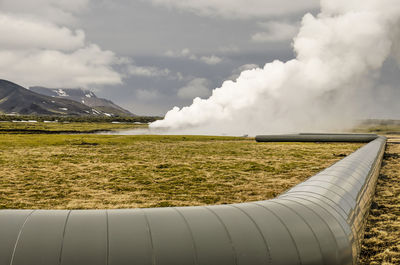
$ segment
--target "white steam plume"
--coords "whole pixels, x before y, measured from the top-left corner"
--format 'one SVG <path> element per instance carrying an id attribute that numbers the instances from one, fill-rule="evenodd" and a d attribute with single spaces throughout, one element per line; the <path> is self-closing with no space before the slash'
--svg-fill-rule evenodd
<path id="1" fill-rule="evenodd" d="M 400 5 L 398 0 L 321 0 L 321 12 L 315 17 L 310 14 L 304 16 L 301 28 L 293 44 L 297 57 L 287 62 L 276 61 L 266 64 L 263 69 L 255 69 L 242 72 L 236 82 L 226 80 L 221 87 L 214 90 L 208 99 L 195 98 L 191 106 L 180 109 L 176 107 L 167 113 L 164 120 L 155 122 L 149 126 L 154 129 L 168 129 L 186 133 L 217 134 L 224 133 L 232 135 L 320 130 L 339 129 L 339 126 L 345 126 L 368 109 L 374 89 L 374 82 L 379 76 L 379 71 L 386 59 L 398 52 Z"/>

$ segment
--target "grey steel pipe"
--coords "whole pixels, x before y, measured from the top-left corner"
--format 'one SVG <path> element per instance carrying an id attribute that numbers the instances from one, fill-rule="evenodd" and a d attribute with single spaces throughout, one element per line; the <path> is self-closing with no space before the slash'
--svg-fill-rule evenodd
<path id="1" fill-rule="evenodd" d="M 114 210 L 0 210 L 0 265 L 92 265 L 121 265 L 125 264 L 154 265 L 241 265 L 276 264 L 356 264 L 363 232 L 363 228 L 374 191 L 386 141 L 385 137 L 379 137 L 352 154 L 273 200 L 216 206 Z"/>
<path id="2" fill-rule="evenodd" d="M 324 133 L 326 134 L 304 133 L 299 134 L 275 135 L 259 135 L 255 138 L 257 142 L 354 142 L 367 143 L 375 139 L 379 136 L 375 134 L 332 134 Z"/>

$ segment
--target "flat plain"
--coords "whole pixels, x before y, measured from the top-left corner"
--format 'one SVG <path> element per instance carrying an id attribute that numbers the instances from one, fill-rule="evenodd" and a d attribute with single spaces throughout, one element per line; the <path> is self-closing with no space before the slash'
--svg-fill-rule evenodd
<path id="1" fill-rule="evenodd" d="M 98 123 L 21 123 L 1 122 L 0 127 L 0 209 L 77 209 L 157 207 L 221 204 L 270 199 L 301 182 L 357 149 L 362 144 L 322 143 L 257 143 L 251 138 L 185 136 L 118 136 L 83 134 L 56 134 L 60 132 L 81 133 L 102 130 L 115 130 L 147 127 L 145 125 Z M 354 131 L 389 135 L 389 139 L 375 195 L 367 222 L 360 260 L 360 264 L 382 264 L 391 265 L 400 264 L 400 125 L 392 122 L 388 124 L 380 122 L 361 126 Z"/>
<path id="2" fill-rule="evenodd" d="M 89 135 L 0 134 L 0 209 L 78 209 L 123 208 L 221 204 L 260 200 L 272 198 L 330 165 L 358 148 L 361 144 L 325 143 L 258 143 L 248 138 L 188 136 L 123 136 Z"/>
<path id="3" fill-rule="evenodd" d="M 97 122 L 14 122 L 2 121 L 0 124 L 0 134 L 46 134 L 75 133 L 73 134 L 82 133 L 94 133 L 103 131 L 130 130 L 132 129 L 147 128 L 147 124 L 123 123 Z"/>

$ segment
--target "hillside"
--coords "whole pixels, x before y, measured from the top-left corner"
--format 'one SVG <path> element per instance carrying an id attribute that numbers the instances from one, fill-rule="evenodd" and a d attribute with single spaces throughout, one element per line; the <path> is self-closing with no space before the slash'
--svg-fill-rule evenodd
<path id="1" fill-rule="evenodd" d="M 75 101 L 81 103 L 97 110 L 106 114 L 117 116 L 136 116 L 129 111 L 121 107 L 114 103 L 110 100 L 102 98 L 97 97 L 92 91 L 78 88 L 74 89 L 70 88 L 65 88 L 59 89 L 42 87 L 38 86 L 34 86 L 29 88 L 30 91 L 51 97 L 63 99 L 67 99 Z"/>
<path id="2" fill-rule="evenodd" d="M 6 80 L 0 80 L 0 113 L 30 115 L 34 114 L 39 115 L 100 115 L 101 113 L 83 104 L 70 100 L 66 99 L 54 98 L 32 92 L 21 86 Z"/>
<path id="3" fill-rule="evenodd" d="M 106 116 L 110 117 L 115 116 L 134 116 L 133 114 L 110 101 L 105 99 L 98 98 L 92 92 L 83 90 L 67 90 L 70 95 L 61 90 L 54 94 L 49 94 L 52 89 L 48 89 L 47 93 L 36 93 L 35 91 L 29 90 L 19 85 L 7 80 L 0 79 L 0 114 L 36 115 L 55 115 L 78 116 L 85 116 L 89 115 L 96 116 Z M 82 103 L 83 100 L 86 104 Z"/>
<path id="4" fill-rule="evenodd" d="M 115 107 L 107 109 L 108 106 L 92 107 L 76 101 L 66 98 L 49 96 L 37 93 L 7 80 L 0 79 L 0 114 L 38 115 L 55 115 L 84 116 L 88 115 L 101 116 L 133 116 L 123 113 L 125 112 Z"/>

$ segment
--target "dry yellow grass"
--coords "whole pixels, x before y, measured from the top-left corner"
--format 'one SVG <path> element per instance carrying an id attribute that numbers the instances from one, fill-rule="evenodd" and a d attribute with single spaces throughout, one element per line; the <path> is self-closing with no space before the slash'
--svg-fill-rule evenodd
<path id="1" fill-rule="evenodd" d="M 361 259 L 360 264 L 365 265 L 369 264 L 372 265 L 384 264 L 389 265 L 396 265 L 400 264 L 400 143 L 399 138 L 390 137 L 388 143 L 380 175 L 378 181 L 375 196 L 372 203 L 370 214 L 367 221 L 366 229 L 364 239 L 362 246 Z"/>
<path id="2" fill-rule="evenodd" d="M 325 143 L 257 143 L 252 139 L 223 137 L 171 136 L 116 136 L 94 135 L 12 135 L 2 134 L 0 138 L 0 208 L 29 209 L 68 209 L 125 208 L 218 204 L 260 200 L 272 198 L 330 165 L 358 148 L 361 144 Z"/>

